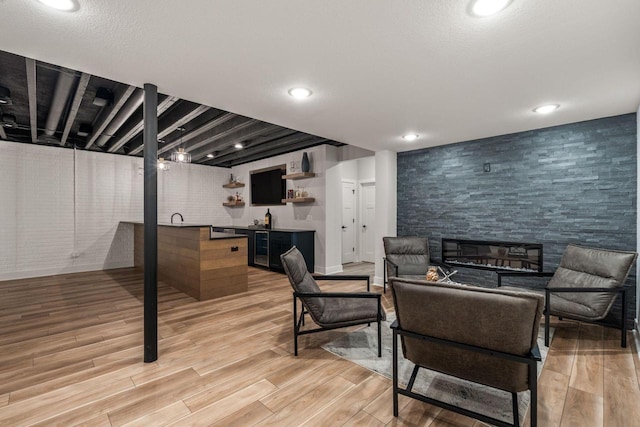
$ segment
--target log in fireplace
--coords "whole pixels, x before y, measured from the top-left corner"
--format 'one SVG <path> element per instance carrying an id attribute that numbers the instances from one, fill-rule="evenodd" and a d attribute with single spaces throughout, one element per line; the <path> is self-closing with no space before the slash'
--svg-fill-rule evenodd
<path id="1" fill-rule="evenodd" d="M 526 271 L 543 272 L 543 244 L 473 240 L 450 239 L 442 238 L 442 261 L 447 264 L 473 268 L 492 270 L 503 270 Z"/>

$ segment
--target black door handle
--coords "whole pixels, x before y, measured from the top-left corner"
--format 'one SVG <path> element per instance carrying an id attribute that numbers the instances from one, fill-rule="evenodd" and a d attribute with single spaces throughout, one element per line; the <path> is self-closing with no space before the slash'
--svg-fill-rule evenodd
<path id="1" fill-rule="evenodd" d="M 362 226 L 365 230 L 367 227 L 366 225 L 362 225 Z"/>
<path id="2" fill-rule="evenodd" d="M 341 228 L 344 229 L 348 228 L 347 227 L 343 225 Z"/>

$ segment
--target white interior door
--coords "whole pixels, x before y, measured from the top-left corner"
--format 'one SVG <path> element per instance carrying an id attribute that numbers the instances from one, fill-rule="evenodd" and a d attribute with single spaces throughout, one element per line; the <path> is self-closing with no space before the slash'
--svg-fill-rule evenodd
<path id="1" fill-rule="evenodd" d="M 355 231 L 356 225 L 355 221 L 356 215 L 356 211 L 355 182 L 342 181 L 342 263 L 350 263 L 355 261 L 355 239 L 356 235 Z"/>
<path id="2" fill-rule="evenodd" d="M 369 183 L 361 185 L 361 190 L 362 205 L 361 216 L 360 247 L 360 261 L 375 262 L 374 250 L 375 244 L 374 231 L 375 223 L 375 183 Z"/>

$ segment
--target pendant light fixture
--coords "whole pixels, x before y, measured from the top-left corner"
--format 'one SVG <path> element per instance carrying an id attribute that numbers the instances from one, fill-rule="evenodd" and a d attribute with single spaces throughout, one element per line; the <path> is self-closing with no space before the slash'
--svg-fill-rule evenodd
<path id="1" fill-rule="evenodd" d="M 180 146 L 177 151 L 171 152 L 171 159 L 173 162 L 184 163 L 191 163 L 191 154 L 186 152 L 185 152 L 182 139 L 183 133 L 186 129 L 183 127 L 179 127 L 175 129 L 180 131 Z"/>
<path id="2" fill-rule="evenodd" d="M 170 163 L 163 158 L 161 156 L 158 160 L 157 166 L 158 170 L 163 171 L 168 171 L 170 168 Z"/>

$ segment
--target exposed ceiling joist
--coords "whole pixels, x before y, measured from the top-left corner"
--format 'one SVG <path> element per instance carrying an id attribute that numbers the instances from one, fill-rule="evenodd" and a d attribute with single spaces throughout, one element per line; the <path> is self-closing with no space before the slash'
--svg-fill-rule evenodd
<path id="1" fill-rule="evenodd" d="M 259 122 L 230 135 L 216 142 L 215 146 L 207 146 L 197 150 L 191 151 L 192 161 L 197 161 L 213 151 L 219 151 L 219 150 L 258 136 L 266 133 L 278 127 L 269 123 Z"/>
<path id="2" fill-rule="evenodd" d="M 204 139 L 186 146 L 185 150 L 189 152 L 198 148 L 209 145 L 226 137 L 238 131 L 246 128 L 260 121 L 239 116 L 220 126 L 215 135 L 210 136 Z"/>
<path id="3" fill-rule="evenodd" d="M 0 127 L 0 138 L 13 142 L 54 144 L 60 146 L 140 156 L 144 150 L 142 138 L 143 122 L 143 89 L 109 80 L 96 75 L 68 69 L 61 66 L 26 58 L 0 50 L 0 76 L 4 87 L 8 85 L 13 102 L 2 109 L 7 127 Z M 224 166 L 245 163 L 244 156 L 264 158 L 284 150 L 289 151 L 299 143 L 316 144 L 321 143 L 308 134 L 182 99 L 170 98 L 165 93 L 158 97 L 158 131 L 160 156 L 166 157 L 178 147 L 185 147 L 196 164 L 211 165 L 211 159 Z M 207 157 L 209 153 L 215 154 L 215 160 Z M 243 150 L 235 149 L 242 142 Z M 330 140 L 327 144 L 341 144 Z"/>
<path id="4" fill-rule="evenodd" d="M 229 166 L 233 166 L 263 159 L 269 157 L 273 157 L 279 155 L 312 147 L 326 143 L 328 140 L 324 138 L 312 137 L 310 139 L 299 142 L 295 144 L 288 144 L 278 148 L 260 152 L 252 155 L 246 155 L 241 157 L 236 161 L 227 163 L 222 165 Z"/>
<path id="5" fill-rule="evenodd" d="M 179 127 L 180 127 L 194 119 L 210 109 L 210 107 L 202 105 L 200 105 L 189 113 L 183 116 L 179 119 L 172 123 L 166 126 L 162 131 L 158 133 L 158 138 L 163 138 L 173 132 Z"/>
<path id="6" fill-rule="evenodd" d="M 202 105 L 198 105 L 197 107 L 186 114 L 182 115 L 165 126 L 163 130 L 158 133 L 158 140 L 165 137 L 176 130 L 176 128 L 180 127 L 184 125 L 212 108 L 207 106 Z M 143 150 L 144 146 L 143 144 L 140 144 L 127 153 L 133 155 L 137 154 Z"/>
<path id="7" fill-rule="evenodd" d="M 118 113 L 123 106 L 132 95 L 136 89 L 136 86 L 129 85 L 118 98 L 113 105 L 111 109 L 105 110 L 97 117 L 93 127 L 94 128 L 94 132 L 87 143 L 84 148 L 89 149 L 102 134 L 102 133 Z"/>
<path id="8" fill-rule="evenodd" d="M 239 117 L 232 113 L 225 113 L 220 116 L 192 131 L 185 135 L 183 135 L 166 144 L 158 150 L 158 154 L 162 154 L 184 143 L 186 143 L 200 136 L 205 134 L 226 122 L 237 117 Z"/>
<path id="9" fill-rule="evenodd" d="M 29 111 L 31 135 L 31 140 L 34 144 L 38 141 L 37 128 L 37 99 L 36 76 L 36 60 L 29 58 L 25 58 L 26 71 L 29 106 Z"/>
<path id="10" fill-rule="evenodd" d="M 113 153 L 117 151 L 129 141 L 143 130 L 144 126 L 144 119 L 133 125 L 132 128 L 116 141 L 112 143 L 112 144 L 108 150 L 108 152 Z M 165 112 L 165 111 L 180 99 L 176 97 L 169 96 L 159 103 L 157 107 L 157 116 L 159 116 Z"/>
<path id="11" fill-rule="evenodd" d="M 59 72 L 53 93 L 53 96 L 45 124 L 44 134 L 40 137 L 45 140 L 55 140 L 55 133 L 57 132 L 59 124 L 64 112 L 76 78 L 75 72 L 71 72 L 63 69 Z"/>
<path id="12" fill-rule="evenodd" d="M 60 141 L 60 145 L 64 146 L 73 125 L 88 84 L 91 77 L 91 75 L 86 73 L 82 73 L 79 81 L 76 90 L 62 136 Z"/>
<path id="13" fill-rule="evenodd" d="M 203 164 L 213 165 L 217 165 L 235 161 L 244 157 L 267 152 L 273 149 L 289 146 L 306 141 L 312 138 L 318 138 L 312 135 L 299 132 L 276 140 L 272 140 L 256 144 L 241 150 L 231 150 L 224 154 L 222 154 L 213 159 L 203 162 Z"/>

